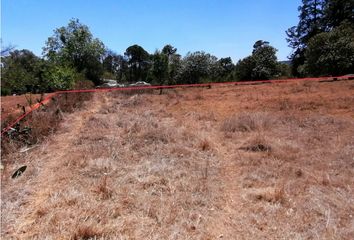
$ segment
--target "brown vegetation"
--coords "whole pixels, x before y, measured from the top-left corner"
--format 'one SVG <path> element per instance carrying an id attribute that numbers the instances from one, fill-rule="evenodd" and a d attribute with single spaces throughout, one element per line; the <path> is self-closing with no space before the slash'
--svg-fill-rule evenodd
<path id="1" fill-rule="evenodd" d="M 91 98 L 92 94 L 90 93 L 80 93 L 78 94 L 65 94 L 53 97 L 50 102 L 44 105 L 44 104 L 37 110 L 31 113 L 18 123 L 9 131 L 2 136 L 1 141 L 1 156 L 17 151 L 19 148 L 33 145 L 38 143 L 48 136 L 54 133 L 57 129 L 65 113 L 70 113 L 82 107 L 83 103 Z M 7 126 L 15 120 L 16 110 L 2 122 L 2 129 Z M 33 104 L 29 102 L 28 108 Z"/>
<path id="2" fill-rule="evenodd" d="M 25 107 L 27 111 L 29 109 L 31 105 L 35 104 L 39 101 L 43 99 L 46 95 L 36 94 L 23 94 L 25 95 L 13 96 L 2 96 L 1 99 L 1 120 L 2 122 L 11 115 L 13 116 L 17 116 L 23 113 L 23 107 Z"/>
<path id="3" fill-rule="evenodd" d="M 354 239 L 354 167 L 353 163 L 354 149 L 354 97 L 352 80 L 339 82 L 270 84 L 255 86 L 223 87 L 208 89 L 192 89 L 164 90 L 161 96 L 158 90 L 145 94 L 95 93 L 91 101 L 86 101 L 83 107 L 70 114 L 64 114 L 58 130 L 36 148 L 22 153 L 16 151 L 3 157 L 4 168 L 1 172 L 2 186 L 2 222 L 1 233 L 4 238 L 39 239 L 47 238 L 60 239 L 287 239 Z M 23 165 L 27 165 L 27 170 L 16 179 L 10 178 L 14 171 Z"/>

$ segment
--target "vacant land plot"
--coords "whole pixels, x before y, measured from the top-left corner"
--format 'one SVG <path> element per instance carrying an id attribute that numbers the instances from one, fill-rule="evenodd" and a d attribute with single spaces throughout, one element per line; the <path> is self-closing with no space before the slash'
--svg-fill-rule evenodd
<path id="1" fill-rule="evenodd" d="M 178 239 L 354 239 L 354 81 L 341 82 L 311 83 L 305 82 L 249 86 L 170 90 L 160 95 L 154 93 L 134 95 L 115 93 L 98 93 L 78 111 L 66 114 L 57 132 L 32 150 L 3 155 L 1 218 L 2 222 L 1 233 L 4 239 Z M 13 172 L 24 164 L 28 168 L 19 178 L 11 179 Z"/>

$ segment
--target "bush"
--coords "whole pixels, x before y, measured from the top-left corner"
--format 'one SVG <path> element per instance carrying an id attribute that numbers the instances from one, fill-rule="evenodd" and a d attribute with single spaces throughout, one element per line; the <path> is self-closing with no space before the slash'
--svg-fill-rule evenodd
<path id="1" fill-rule="evenodd" d="M 49 89 L 52 90 L 64 90 L 71 89 L 74 85 L 75 80 L 76 78 L 76 74 L 75 70 L 69 67 L 63 66 L 50 66 L 47 72 L 44 73 L 44 77 Z"/>
<path id="2" fill-rule="evenodd" d="M 11 90 L 7 88 L 1 87 L 1 96 L 6 96 L 11 94 Z"/>

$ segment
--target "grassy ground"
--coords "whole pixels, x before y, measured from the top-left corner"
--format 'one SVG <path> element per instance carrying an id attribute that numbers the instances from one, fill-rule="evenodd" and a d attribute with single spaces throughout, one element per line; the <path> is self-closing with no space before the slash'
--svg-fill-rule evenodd
<path id="1" fill-rule="evenodd" d="M 170 90 L 160 95 L 155 93 L 132 95 L 113 93 L 98 93 L 79 110 L 73 113 L 64 113 L 63 120 L 55 134 L 31 150 L 22 153 L 16 152 L 3 156 L 1 218 L 2 222 L 1 231 L 3 238 L 38 239 L 280 239 L 354 239 L 354 81 L 349 81 L 319 83 L 294 83 L 200 89 Z M 19 178 L 11 179 L 13 172 L 22 165 L 27 165 L 27 169 Z"/>

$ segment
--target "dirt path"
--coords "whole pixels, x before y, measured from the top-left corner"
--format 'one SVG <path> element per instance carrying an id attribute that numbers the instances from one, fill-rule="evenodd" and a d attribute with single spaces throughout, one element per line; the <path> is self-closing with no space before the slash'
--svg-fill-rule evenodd
<path id="1" fill-rule="evenodd" d="M 18 212 L 19 216 L 11 216 L 17 218 L 12 220 L 18 222 L 17 229 L 6 229 L 6 226 L 1 230 L 9 232 L 15 231 L 17 235 L 26 238 L 26 233 L 30 231 L 31 228 L 36 228 L 36 219 L 38 214 L 37 209 L 46 202 L 53 192 L 53 186 L 60 186 L 64 190 L 67 186 L 66 178 L 75 176 L 75 172 L 67 172 L 71 169 L 67 167 L 62 179 L 58 179 L 56 172 L 63 170 L 63 160 L 68 158 L 72 152 L 73 145 L 82 130 L 83 126 L 88 119 L 99 111 L 102 106 L 105 97 L 98 94 L 96 94 L 90 102 L 85 104 L 87 109 L 81 110 L 69 115 L 65 120 L 60 131 L 50 140 L 50 142 L 42 146 L 41 149 L 34 149 L 30 154 L 26 156 L 30 161 L 26 162 L 28 169 L 28 174 L 34 173 L 34 177 L 23 186 L 29 194 L 25 200 L 25 212 Z M 61 181 L 66 184 L 60 185 L 57 181 Z M 35 173 L 32 169 L 38 169 Z M 54 190 L 60 192 L 60 188 Z"/>

